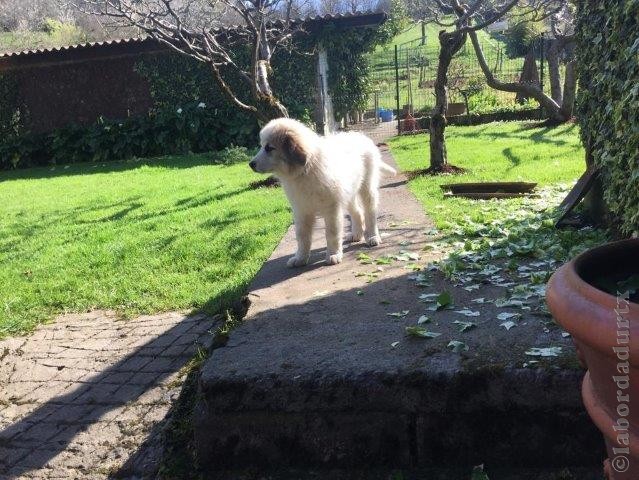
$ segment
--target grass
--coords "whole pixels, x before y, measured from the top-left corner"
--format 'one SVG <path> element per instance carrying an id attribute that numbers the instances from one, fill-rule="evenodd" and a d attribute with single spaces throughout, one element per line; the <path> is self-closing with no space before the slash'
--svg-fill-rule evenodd
<path id="1" fill-rule="evenodd" d="M 82 43 L 89 41 L 89 37 L 77 27 L 73 25 L 57 22 L 53 22 L 52 27 L 49 31 L 28 31 L 0 32 L 0 52 L 12 52 L 30 49 L 54 47 Z"/>
<path id="2" fill-rule="evenodd" d="M 503 208 L 516 208 L 522 205 L 522 199 L 501 200 L 497 202 L 480 202 L 459 198 L 444 198 L 440 185 L 446 183 L 490 181 L 521 181 L 536 182 L 543 186 L 574 182 L 585 170 L 584 151 L 579 138 L 578 126 L 571 123 L 552 128 L 532 128 L 519 122 L 500 122 L 476 126 L 449 126 L 446 131 L 449 163 L 467 169 L 464 174 L 452 176 L 419 176 L 409 182 L 409 187 L 422 203 L 426 211 L 434 220 L 438 228 L 445 229 L 462 222 L 469 217 L 475 221 L 479 221 L 477 217 L 484 215 L 479 207 L 487 203 L 498 205 L 495 215 Z M 428 139 L 426 135 L 396 137 L 390 141 L 392 151 L 402 170 L 409 172 L 426 168 L 429 164 Z"/>
<path id="3" fill-rule="evenodd" d="M 230 304 L 241 293 L 280 239 L 290 222 L 290 214 L 283 195 L 278 189 L 251 189 L 249 183 L 261 178 L 252 173 L 244 162 L 228 165 L 216 164 L 210 154 L 108 163 L 33 169 L 0 173 L 0 203 L 3 207 L 0 223 L 0 337 L 25 332 L 63 312 L 79 312 L 97 308 L 114 309 L 126 315 L 181 309 L 199 308 L 213 312 Z"/>

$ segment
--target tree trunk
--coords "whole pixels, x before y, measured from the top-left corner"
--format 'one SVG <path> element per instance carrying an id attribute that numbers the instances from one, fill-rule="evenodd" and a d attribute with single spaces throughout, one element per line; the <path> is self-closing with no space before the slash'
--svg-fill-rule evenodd
<path id="1" fill-rule="evenodd" d="M 288 117 L 288 111 L 284 105 L 274 96 L 260 95 L 257 100 L 257 110 L 256 115 L 259 123 L 264 124 L 269 122 L 269 121 L 277 118 Z"/>
<path id="2" fill-rule="evenodd" d="M 489 86 L 497 90 L 522 94 L 535 99 L 544 109 L 552 122 L 561 123 L 569 120 L 561 110 L 560 105 L 544 93 L 539 86 L 525 83 L 507 82 L 498 81 L 492 73 L 488 65 L 478 40 L 476 32 L 472 31 L 469 34 L 481 69 Z"/>
<path id="3" fill-rule="evenodd" d="M 534 54 L 532 46 L 525 57 L 522 71 L 519 82 L 522 84 L 532 85 L 540 87 L 540 78 Z M 516 103 L 523 104 L 530 98 L 523 92 L 518 92 L 516 96 Z"/>
<path id="4" fill-rule="evenodd" d="M 273 93 L 269 80 L 269 73 L 271 69 L 269 62 L 261 59 L 256 66 L 256 88 L 255 92 L 257 108 L 257 112 L 258 122 L 265 123 L 275 118 L 288 117 L 288 112 L 286 108 Z"/>
<path id="5" fill-rule="evenodd" d="M 573 117 L 573 113 L 575 101 L 577 85 L 577 80 L 576 61 L 571 59 L 566 65 L 563 98 L 562 106 L 560 110 L 563 117 L 569 119 Z"/>
<path id="6" fill-rule="evenodd" d="M 462 47 L 466 40 L 466 34 L 442 31 L 439 33 L 440 49 L 438 61 L 437 75 L 434 87 L 436 100 L 435 106 L 431 116 L 430 127 L 430 166 L 429 170 L 434 173 L 444 171 L 448 164 L 447 153 L 445 142 L 445 129 L 447 122 L 446 118 L 448 107 L 448 70 L 453 57 Z"/>
<path id="7" fill-rule="evenodd" d="M 551 90 L 551 97 L 557 104 L 561 105 L 563 101 L 562 98 L 563 97 L 562 93 L 560 73 L 560 64 L 559 60 L 560 48 L 560 41 L 557 39 L 553 39 L 547 52 L 548 72 Z"/>

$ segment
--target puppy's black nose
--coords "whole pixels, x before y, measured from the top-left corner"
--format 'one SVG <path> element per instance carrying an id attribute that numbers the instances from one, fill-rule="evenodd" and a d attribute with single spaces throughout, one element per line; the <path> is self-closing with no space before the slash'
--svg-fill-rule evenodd
<path id="1" fill-rule="evenodd" d="M 256 162 L 257 161 L 253 160 L 249 163 L 250 168 L 254 171 L 256 171 Z"/>

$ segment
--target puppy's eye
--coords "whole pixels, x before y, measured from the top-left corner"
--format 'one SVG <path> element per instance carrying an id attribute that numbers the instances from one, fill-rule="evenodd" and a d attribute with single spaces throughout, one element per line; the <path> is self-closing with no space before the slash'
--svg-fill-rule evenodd
<path id="1" fill-rule="evenodd" d="M 267 144 L 264 148 L 267 153 L 269 153 L 275 149 L 275 148 L 270 145 Z"/>

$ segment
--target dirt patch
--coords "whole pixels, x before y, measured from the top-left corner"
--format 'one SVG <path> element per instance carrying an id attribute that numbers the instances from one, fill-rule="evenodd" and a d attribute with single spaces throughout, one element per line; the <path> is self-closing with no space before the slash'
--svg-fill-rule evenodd
<path id="1" fill-rule="evenodd" d="M 411 171 L 405 173 L 409 180 L 422 176 L 447 175 L 456 175 L 465 173 L 466 169 L 451 164 L 447 164 L 441 169 L 436 170 L 431 167 L 424 169 L 415 170 Z"/>
<path id="2" fill-rule="evenodd" d="M 268 178 L 261 180 L 252 182 L 248 185 L 250 189 L 269 188 L 275 188 L 280 186 L 279 182 L 274 176 L 269 176 Z"/>

